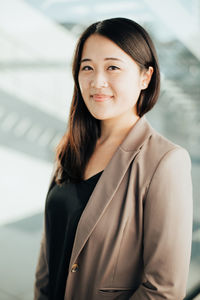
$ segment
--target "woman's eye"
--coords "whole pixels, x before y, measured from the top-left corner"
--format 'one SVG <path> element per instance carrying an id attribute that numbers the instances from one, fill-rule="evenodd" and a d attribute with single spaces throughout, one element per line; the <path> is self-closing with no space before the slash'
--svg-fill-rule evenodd
<path id="1" fill-rule="evenodd" d="M 89 66 L 85 66 L 80 70 L 87 71 L 93 69 Z"/>
<path id="2" fill-rule="evenodd" d="M 110 66 L 108 67 L 113 69 L 112 70 L 120 69 L 118 67 L 114 66 Z"/>

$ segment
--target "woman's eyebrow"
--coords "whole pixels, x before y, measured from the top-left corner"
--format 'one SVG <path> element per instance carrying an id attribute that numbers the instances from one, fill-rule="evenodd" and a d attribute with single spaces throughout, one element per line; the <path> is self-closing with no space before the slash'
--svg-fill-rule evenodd
<path id="1" fill-rule="evenodd" d="M 110 57 L 104 59 L 105 61 L 109 60 L 113 60 L 120 61 L 124 63 L 124 61 L 118 58 Z M 85 59 L 82 59 L 80 63 L 87 61 L 92 61 L 92 59 L 87 58 L 83 58 Z"/>

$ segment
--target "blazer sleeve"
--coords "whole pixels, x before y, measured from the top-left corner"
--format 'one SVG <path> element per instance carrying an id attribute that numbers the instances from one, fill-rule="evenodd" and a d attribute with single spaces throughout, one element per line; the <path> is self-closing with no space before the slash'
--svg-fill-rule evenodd
<path id="1" fill-rule="evenodd" d="M 45 206 L 44 223 L 44 227 L 40 245 L 39 257 L 38 260 L 35 273 L 34 292 L 34 300 L 48 300 L 49 280 L 48 260 L 47 257 L 47 242 L 48 230 L 49 226 L 48 225 L 48 221 L 46 213 L 46 204 Z M 55 184 L 55 178 L 54 174 L 55 170 L 55 165 L 52 173 L 50 182 L 47 194 L 47 196 Z"/>
<path id="2" fill-rule="evenodd" d="M 184 298 L 186 293 L 186 288 L 189 270 L 191 252 L 192 236 L 193 202 L 191 172 L 191 159 L 186 149 L 178 147 L 166 153 L 159 163 L 151 179 L 144 203 L 144 235 L 143 254 L 144 270 L 142 282 L 130 299 L 133 300 L 142 300 L 146 299 L 153 300 L 159 300 L 163 299 L 174 300 L 179 300 Z"/>

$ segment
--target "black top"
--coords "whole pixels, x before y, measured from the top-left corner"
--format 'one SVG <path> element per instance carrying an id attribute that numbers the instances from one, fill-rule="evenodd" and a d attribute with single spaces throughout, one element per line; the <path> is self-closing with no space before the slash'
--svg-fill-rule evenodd
<path id="1" fill-rule="evenodd" d="M 103 171 L 102 171 L 86 180 L 84 180 L 79 183 L 63 183 L 61 187 L 54 183 L 54 184 L 47 196 L 45 211 L 48 227 L 47 229 L 49 234 L 48 236 L 49 250 L 49 289 L 50 299 L 60 300 L 64 299 L 65 288 L 71 254 L 78 222 L 92 192 L 97 182 Z"/>

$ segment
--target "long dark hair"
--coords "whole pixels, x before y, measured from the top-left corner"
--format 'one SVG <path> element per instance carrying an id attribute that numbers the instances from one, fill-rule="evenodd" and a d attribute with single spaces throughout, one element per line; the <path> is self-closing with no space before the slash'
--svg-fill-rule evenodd
<path id="1" fill-rule="evenodd" d="M 91 115 L 86 106 L 82 97 L 78 81 L 78 77 L 83 47 L 87 38 L 93 34 L 98 34 L 108 38 L 115 43 L 131 57 L 137 63 L 141 70 L 148 69 L 151 65 L 154 71 L 147 89 L 141 90 L 137 103 L 137 113 L 140 118 L 151 109 L 158 99 L 160 88 L 160 73 L 156 51 L 152 41 L 145 29 L 135 22 L 129 19 L 123 18 L 112 18 L 97 22 L 91 25 L 83 32 L 78 41 L 75 50 L 72 65 L 72 72 L 74 80 L 74 91 L 69 116 L 67 129 L 57 148 L 56 157 L 56 163 L 55 180 L 59 185 L 63 182 L 78 182 L 83 179 L 85 168 L 94 150 L 97 140 L 101 134 L 100 120 L 96 119 Z"/>

